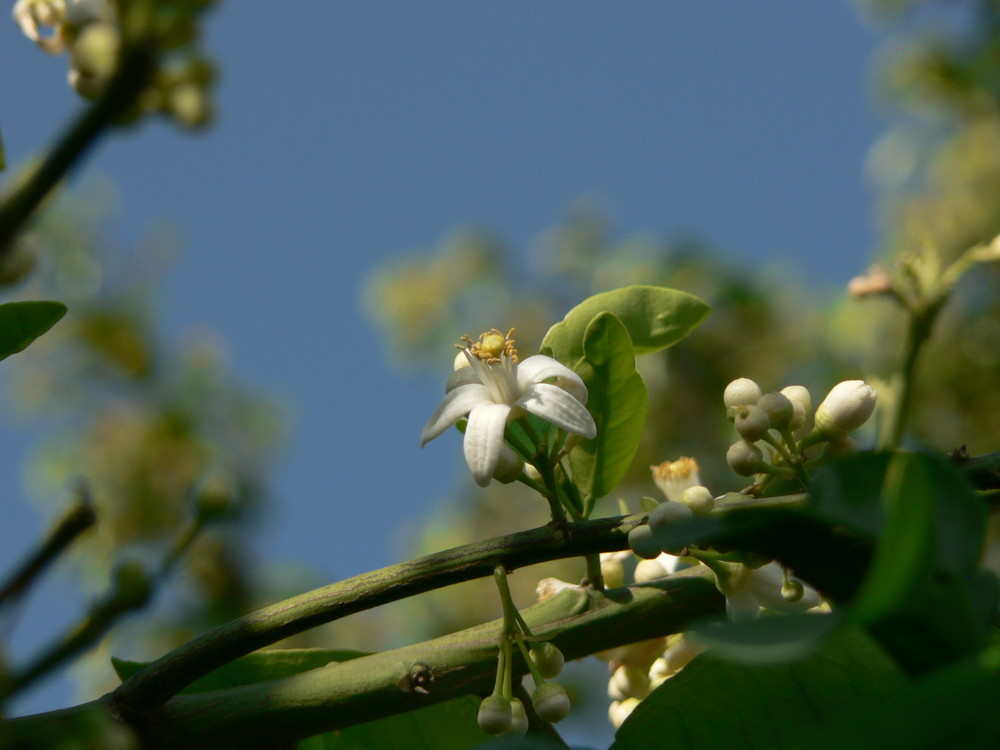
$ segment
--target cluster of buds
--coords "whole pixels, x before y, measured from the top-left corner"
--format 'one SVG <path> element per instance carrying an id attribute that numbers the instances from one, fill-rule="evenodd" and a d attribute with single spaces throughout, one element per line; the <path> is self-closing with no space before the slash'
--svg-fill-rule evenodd
<path id="1" fill-rule="evenodd" d="M 477 718 L 480 729 L 491 735 L 509 734 L 523 736 L 527 732 L 529 722 L 525 708 L 520 699 L 513 696 L 513 650 L 515 646 L 520 650 L 535 686 L 531 696 L 531 703 L 537 718 L 554 724 L 565 718 L 570 711 L 570 702 L 565 689 L 559 683 L 550 681 L 561 673 L 565 659 L 559 648 L 553 643 L 536 639 L 512 602 L 506 580 L 506 572 L 500 565 L 494 574 L 500 593 L 504 611 L 504 625 L 498 652 L 498 666 L 493 693 L 482 701 Z"/>
<path id="2" fill-rule="evenodd" d="M 54 55 L 69 54 L 69 84 L 84 98 L 93 99 L 99 97 L 122 63 L 125 47 L 141 49 L 156 61 L 152 79 L 131 110 L 122 115 L 123 122 L 132 121 L 145 114 L 161 113 L 170 115 L 182 126 L 195 127 L 207 123 L 212 116 L 208 90 L 214 76 L 212 65 L 188 48 L 197 35 L 195 16 L 209 4 L 208 0 L 190 0 L 161 7 L 151 0 L 16 0 L 12 15 L 25 35 L 47 53 Z"/>
<path id="3" fill-rule="evenodd" d="M 876 391 L 861 380 L 843 381 L 832 389 L 813 415 L 809 391 L 802 385 L 787 386 L 779 392 L 763 393 L 757 383 L 747 378 L 741 378 L 731 382 L 725 390 L 724 399 L 728 416 L 740 438 L 727 450 L 727 463 L 740 476 L 771 475 L 794 476 L 804 483 L 808 479 L 805 450 L 820 443 L 827 443 L 826 456 L 854 452 L 858 447 L 848 435 L 865 424 L 874 412 L 876 401 Z"/>

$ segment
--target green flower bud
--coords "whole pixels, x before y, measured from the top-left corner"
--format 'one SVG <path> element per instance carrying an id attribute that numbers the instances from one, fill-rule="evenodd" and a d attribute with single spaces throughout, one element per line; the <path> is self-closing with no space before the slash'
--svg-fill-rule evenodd
<path id="1" fill-rule="evenodd" d="M 763 465 L 763 455 L 760 449 L 751 443 L 742 440 L 731 445 L 727 452 L 727 463 L 733 471 L 742 476 L 751 476 L 760 471 Z"/>
<path id="2" fill-rule="evenodd" d="M 483 731 L 492 735 L 500 735 L 511 727 L 513 719 L 511 701 L 499 694 L 494 694 L 483 700 L 480 706 L 477 718 L 477 722 Z"/>
<path id="3" fill-rule="evenodd" d="M 734 427 L 741 438 L 752 443 L 762 439 L 772 425 L 767 412 L 761 407 L 754 405 L 741 405 L 734 408 Z"/>
<path id="4" fill-rule="evenodd" d="M 771 425 L 778 430 L 789 426 L 795 415 L 794 406 L 788 397 L 781 393 L 773 392 L 762 395 L 756 405 L 767 414 Z"/>
<path id="5" fill-rule="evenodd" d="M 532 695 L 532 701 L 535 711 L 542 720 L 552 723 L 557 723 L 568 715 L 570 708 L 570 701 L 564 688 L 556 682 L 546 682 L 536 687 Z"/>
<path id="6" fill-rule="evenodd" d="M 729 383 L 724 392 L 724 402 L 727 407 L 732 407 L 746 405 L 755 404 L 761 395 L 761 389 L 757 383 L 747 378 L 740 378 Z"/>
<path id="7" fill-rule="evenodd" d="M 546 642 L 531 647 L 530 654 L 532 660 L 542 676 L 547 679 L 556 677 L 561 673 L 565 661 L 564 656 L 558 647 L 554 644 L 550 642 Z"/>
<path id="8" fill-rule="evenodd" d="M 648 525 L 644 524 L 635 527 L 630 531 L 628 537 L 629 545 L 635 554 L 642 558 L 648 559 L 652 559 L 656 557 L 663 551 L 655 539 L 652 531 Z"/>
<path id="9" fill-rule="evenodd" d="M 659 505 L 650 512 L 648 524 L 654 534 L 678 523 L 691 520 L 693 516 L 692 510 L 686 505 L 678 501 L 668 500 Z"/>
<path id="10" fill-rule="evenodd" d="M 714 510 L 715 500 L 710 491 L 706 487 L 699 485 L 686 489 L 681 495 L 678 501 L 691 509 L 694 516 L 707 516 Z"/>
<path id="11" fill-rule="evenodd" d="M 526 735 L 529 728 L 529 721 L 523 703 L 517 698 L 512 698 L 510 702 L 511 708 L 511 724 L 504 733 L 513 735 L 522 736 Z"/>
<path id="12" fill-rule="evenodd" d="M 70 50 L 72 64 L 84 77 L 105 80 L 111 76 L 115 69 L 121 44 L 120 33 L 117 27 L 110 23 L 96 22 L 85 25 Z"/>

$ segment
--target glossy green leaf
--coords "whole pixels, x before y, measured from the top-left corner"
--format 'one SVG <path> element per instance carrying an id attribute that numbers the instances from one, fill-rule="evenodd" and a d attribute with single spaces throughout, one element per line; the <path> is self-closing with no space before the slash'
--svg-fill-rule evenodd
<path id="1" fill-rule="evenodd" d="M 182 692 L 186 694 L 212 691 L 283 678 L 338 662 L 342 662 L 366 655 L 366 652 L 313 648 L 298 649 L 275 649 L 256 652 L 240 657 L 189 685 Z M 112 664 L 117 674 L 123 681 L 147 666 L 148 662 L 138 662 L 112 658 Z"/>
<path id="2" fill-rule="evenodd" d="M 706 654 L 696 659 L 645 699 L 618 731 L 612 750 L 690 750 L 694 748 L 739 748 L 743 750 L 765 750 L 778 746 L 796 731 L 835 724 L 846 711 L 881 702 L 907 684 L 901 672 L 871 639 L 858 630 L 838 634 L 821 650 L 804 659 L 785 664 L 752 666 L 730 663 Z"/>
<path id="3" fill-rule="evenodd" d="M 584 355 L 574 368 L 587 385 L 589 396 L 587 407 L 595 419 L 597 429 L 596 438 L 581 441 L 570 455 L 570 466 L 574 481 L 587 501 L 587 508 L 592 507 L 593 502 L 612 491 L 631 465 L 641 440 L 648 404 L 646 385 L 636 370 L 632 343 L 628 332 L 622 322 L 613 314 L 605 312 L 598 315 L 587 328 L 583 341 Z"/>
<path id="4" fill-rule="evenodd" d="M 874 539 L 881 534 L 883 523 L 882 492 L 885 475 L 891 456 L 887 453 L 865 453 L 833 460 L 815 473 L 809 487 L 809 508 L 818 516 L 830 522 L 856 530 Z"/>
<path id="5" fill-rule="evenodd" d="M 563 320 L 550 328 L 542 342 L 541 353 L 548 355 L 571 367 L 584 355 L 584 338 L 588 327 L 597 316 L 604 312 L 611 312 L 623 323 L 629 334 L 636 356 L 654 352 L 671 346 L 684 338 L 705 319 L 710 311 L 709 306 L 698 298 L 684 292 L 657 286 L 634 285 L 594 295 L 570 310 Z"/>
<path id="6" fill-rule="evenodd" d="M 47 331 L 66 314 L 67 308 L 63 303 L 52 301 L 24 301 L 0 304 L 0 360 L 23 350 L 38 337 Z"/>
<path id="7" fill-rule="evenodd" d="M 481 699 L 473 696 L 467 696 L 453 700 L 309 738 L 299 744 L 298 750 L 366 750 L 400 748 L 408 750 L 464 750 L 483 743 L 489 738 L 479 727 L 476 719 Z"/>

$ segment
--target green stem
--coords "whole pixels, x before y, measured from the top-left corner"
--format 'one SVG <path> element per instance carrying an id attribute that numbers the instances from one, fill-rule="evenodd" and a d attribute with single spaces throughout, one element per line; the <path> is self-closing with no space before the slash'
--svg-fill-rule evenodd
<path id="1" fill-rule="evenodd" d="M 890 405 L 884 427 L 880 432 L 879 448 L 885 450 L 898 447 L 901 442 L 912 399 L 918 359 L 924 345 L 929 339 L 934 322 L 943 303 L 943 299 L 921 308 L 912 308 L 908 327 L 902 366 L 898 374 L 898 384 L 894 400 Z"/>
<path id="2" fill-rule="evenodd" d="M 106 88 L 96 101 L 86 107 L 69 127 L 46 156 L 21 182 L 0 206 L 0 260 L 13 249 L 12 241 L 44 199 L 96 142 L 103 133 L 136 99 L 148 84 L 155 68 L 149 51 L 140 47 L 127 50 L 123 55 L 118 72 L 110 79 Z"/>
<path id="3" fill-rule="evenodd" d="M 456 583 L 492 575 L 496 565 L 501 564 L 508 570 L 547 561 L 628 548 L 627 533 L 645 518 L 642 513 L 633 516 L 601 519 L 563 526 L 558 530 L 546 526 L 455 548 L 358 576 L 271 605 L 207 632 L 157 660 L 119 686 L 112 699 L 116 714 L 128 717 L 151 713 L 191 682 L 239 657 L 292 635 L 351 614 Z"/>
<path id="4" fill-rule="evenodd" d="M 497 663 L 496 644 L 502 633 L 503 621 L 493 621 L 441 638 L 316 669 L 284 679 L 218 691 L 177 696 L 139 726 L 143 749 L 178 748 L 197 750 L 204 748 L 260 746 L 262 737 L 269 741 L 294 740 L 409 711 L 464 695 L 487 695 L 494 683 Z M 698 618 L 721 613 L 725 602 L 709 581 L 699 576 L 677 576 L 659 583 L 633 587 L 613 597 L 593 590 L 571 590 L 525 609 L 523 615 L 539 638 L 553 641 L 569 660 L 626 644 L 679 632 Z M 15 748 L 23 741 L 106 703 L 107 696 L 99 702 L 58 712 L 10 720 L 4 726 Z M 407 677 L 417 665 L 434 676 L 426 695 L 409 689 Z M 514 661 L 513 670 L 520 673 L 525 667 Z"/>
<path id="5" fill-rule="evenodd" d="M 0 606 L 16 601 L 38 578 L 79 536 L 96 523 L 96 516 L 85 489 L 78 490 L 77 498 L 51 529 L 43 542 L 21 565 L 10 577 L 6 584 L 0 590 Z"/>

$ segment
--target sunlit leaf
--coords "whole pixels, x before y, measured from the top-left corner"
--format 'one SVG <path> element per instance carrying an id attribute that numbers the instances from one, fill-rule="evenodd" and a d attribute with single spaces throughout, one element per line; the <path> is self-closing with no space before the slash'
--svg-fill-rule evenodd
<path id="1" fill-rule="evenodd" d="M 636 369 L 632 343 L 625 327 L 617 317 L 610 313 L 601 313 L 588 326 L 583 341 L 584 356 L 574 368 L 587 385 L 589 394 L 588 409 L 594 417 L 597 427 L 596 438 L 581 441 L 570 455 L 570 465 L 574 480 L 590 507 L 594 501 L 611 492 L 627 471 L 634 458 L 642 436 L 648 403 L 646 386 Z"/>
<path id="2" fill-rule="evenodd" d="M 603 312 L 611 312 L 623 323 L 631 339 L 636 356 L 664 349 L 680 341 L 704 320 L 710 311 L 709 306 L 697 297 L 680 291 L 656 286 L 634 285 L 594 295 L 570 310 L 562 321 L 552 326 L 543 339 L 541 351 L 571 367 L 585 355 L 583 343 L 586 331 L 592 320 Z"/>
<path id="3" fill-rule="evenodd" d="M 0 360 L 23 350 L 38 337 L 47 331 L 66 314 L 67 308 L 63 303 L 52 301 L 23 301 L 0 304 Z"/>

